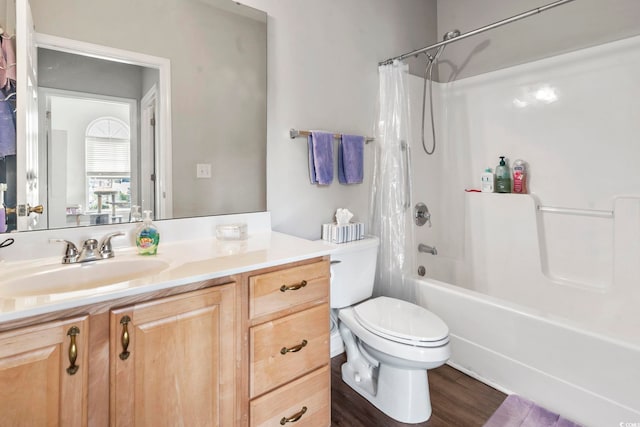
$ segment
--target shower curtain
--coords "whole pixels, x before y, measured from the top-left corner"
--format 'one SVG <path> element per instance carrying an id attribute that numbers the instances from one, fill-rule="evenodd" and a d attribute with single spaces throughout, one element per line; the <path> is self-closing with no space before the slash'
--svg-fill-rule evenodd
<path id="1" fill-rule="evenodd" d="M 408 66 L 402 62 L 396 61 L 392 64 L 379 66 L 379 88 L 378 115 L 375 146 L 375 153 L 370 212 L 371 233 L 380 238 L 374 296 L 385 295 L 410 301 L 414 300 L 413 290 L 406 279 L 411 275 L 415 247 L 412 230 L 411 197 L 409 102 L 407 82 Z"/>

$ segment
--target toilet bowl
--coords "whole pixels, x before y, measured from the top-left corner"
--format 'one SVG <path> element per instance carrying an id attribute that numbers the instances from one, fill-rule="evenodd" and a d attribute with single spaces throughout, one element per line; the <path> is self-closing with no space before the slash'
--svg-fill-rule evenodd
<path id="1" fill-rule="evenodd" d="M 372 294 L 378 243 L 375 237 L 341 246 L 332 253 L 331 305 L 337 311 L 340 332 L 347 355 L 347 361 L 342 367 L 342 379 L 357 392 L 390 417 L 405 423 L 417 423 L 426 421 L 431 415 L 427 370 L 435 368 L 445 363 L 450 356 L 449 331 L 445 323 L 434 314 L 424 308 L 408 302 L 388 297 L 370 298 Z"/>

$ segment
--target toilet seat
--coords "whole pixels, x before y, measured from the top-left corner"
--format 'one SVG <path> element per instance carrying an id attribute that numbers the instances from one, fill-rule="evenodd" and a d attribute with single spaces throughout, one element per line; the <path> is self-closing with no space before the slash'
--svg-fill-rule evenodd
<path id="1" fill-rule="evenodd" d="M 439 317 L 422 307 L 402 300 L 386 297 L 378 297 L 366 301 L 353 307 L 354 317 L 365 329 L 374 334 L 389 340 L 403 344 L 419 347 L 438 347 L 446 344 L 449 340 L 448 336 L 449 332 L 448 327 Z"/>

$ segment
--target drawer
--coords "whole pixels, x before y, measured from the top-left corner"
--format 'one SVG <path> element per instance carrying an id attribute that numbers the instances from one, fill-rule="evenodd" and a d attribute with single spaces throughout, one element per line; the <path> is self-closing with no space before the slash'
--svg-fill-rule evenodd
<path id="1" fill-rule="evenodd" d="M 325 364 L 329 362 L 329 304 L 323 304 L 319 306 L 250 328 L 250 396 L 254 397 L 262 394 Z"/>
<path id="2" fill-rule="evenodd" d="M 281 426 L 284 418 L 285 424 L 287 420 L 300 415 L 299 419 L 295 422 L 295 426 L 318 427 L 328 427 L 331 422 L 330 417 L 331 395 L 329 366 L 325 366 L 303 377 L 250 402 L 250 427 L 265 426 Z"/>
<path id="3" fill-rule="evenodd" d="M 289 268 L 250 277 L 249 285 L 250 299 L 250 315 L 251 319 L 283 310 L 301 304 L 329 297 L 329 264 L 327 260 L 321 262 Z"/>

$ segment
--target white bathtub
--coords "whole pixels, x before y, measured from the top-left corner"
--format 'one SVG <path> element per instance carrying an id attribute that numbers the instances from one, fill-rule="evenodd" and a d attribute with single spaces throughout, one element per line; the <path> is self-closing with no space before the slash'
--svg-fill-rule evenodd
<path id="1" fill-rule="evenodd" d="M 586 426 L 618 426 L 622 423 L 640 423 L 640 347 L 583 330 L 559 320 L 549 318 L 523 306 L 439 281 L 415 276 L 416 301 L 441 317 L 450 327 L 452 347 L 451 365 L 505 392 L 522 395 L 549 409 Z"/>

